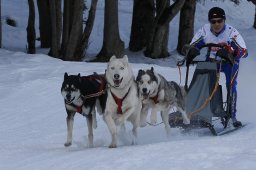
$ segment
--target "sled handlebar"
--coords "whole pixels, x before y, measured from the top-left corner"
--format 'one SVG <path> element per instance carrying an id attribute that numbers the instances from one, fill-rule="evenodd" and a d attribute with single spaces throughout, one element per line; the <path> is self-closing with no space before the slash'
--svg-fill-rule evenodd
<path id="1" fill-rule="evenodd" d="M 213 43 L 209 43 L 204 45 L 200 48 L 211 47 L 216 47 L 223 48 L 225 46 L 218 44 Z"/>
<path id="2" fill-rule="evenodd" d="M 199 49 L 201 50 L 202 48 L 206 48 L 206 47 L 208 48 L 207 55 L 210 55 L 211 47 L 218 47 L 216 48 L 224 49 L 224 46 L 219 44 L 211 43 L 209 43 L 204 45 Z M 233 56 L 227 53 L 226 52 L 224 56 L 223 54 L 223 50 L 221 54 L 223 55 L 218 56 L 222 59 L 223 59 L 229 63 L 233 65 L 234 63 L 234 61 Z M 177 66 L 181 66 L 184 65 L 185 61 L 187 61 L 188 56 L 187 56 L 182 60 L 177 62 Z M 193 61 L 193 58 L 188 64 L 187 62 L 188 66 L 190 64 L 194 64 L 200 62 L 204 62 L 202 61 Z M 212 61 L 208 61 L 211 62 L 221 62 L 213 59 Z M 199 53 L 200 55 L 200 52 Z"/>

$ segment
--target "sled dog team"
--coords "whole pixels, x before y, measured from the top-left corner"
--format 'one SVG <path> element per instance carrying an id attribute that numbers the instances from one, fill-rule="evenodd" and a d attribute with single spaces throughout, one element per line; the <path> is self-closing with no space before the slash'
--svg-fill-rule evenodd
<path id="1" fill-rule="evenodd" d="M 183 123 L 188 125 L 190 121 L 185 111 L 186 97 L 185 89 L 173 81 L 169 82 L 161 75 L 155 72 L 153 68 L 146 70 L 139 70 L 136 79 L 133 74 L 132 69 L 128 61 L 128 57 L 126 55 L 121 58 L 117 58 L 113 55 L 110 59 L 106 70 L 105 75 L 99 75 L 95 73 L 87 76 L 73 75 L 64 74 L 64 80 L 61 89 L 61 93 L 64 99 L 67 116 L 67 140 L 65 144 L 66 147 L 72 145 L 72 133 L 75 113 L 77 112 L 86 117 L 88 130 L 88 141 L 89 147 L 93 147 L 93 128 L 97 128 L 96 115 L 96 107 L 98 113 L 103 116 L 103 118 L 109 129 L 112 139 L 109 148 L 117 148 L 117 126 L 124 127 L 125 122 L 128 121 L 132 123 L 132 135 L 133 133 L 132 143 L 136 145 L 137 132 L 138 128 L 146 126 L 148 111 L 151 110 L 150 120 L 152 124 L 156 124 L 157 120 L 157 113 L 160 112 L 162 120 L 164 124 L 167 135 L 170 133 L 170 127 L 168 122 L 170 110 L 174 107 L 180 112 L 182 113 Z"/>

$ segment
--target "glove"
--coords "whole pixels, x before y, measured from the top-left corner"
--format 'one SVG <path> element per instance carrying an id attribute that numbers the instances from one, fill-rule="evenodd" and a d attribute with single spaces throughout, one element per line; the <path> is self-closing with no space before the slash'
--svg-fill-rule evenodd
<path id="1" fill-rule="evenodd" d="M 200 53 L 199 49 L 193 46 L 191 46 L 188 51 L 186 58 L 187 62 L 186 63 L 188 66 L 193 60 L 196 56 L 200 55 Z"/>
<path id="2" fill-rule="evenodd" d="M 216 55 L 225 60 L 231 64 L 233 65 L 234 63 L 234 58 L 232 54 L 230 53 L 229 52 L 229 51 L 224 48 L 220 49 L 219 49 L 216 54 Z"/>
<path id="3" fill-rule="evenodd" d="M 223 48 L 229 52 L 227 53 L 234 54 L 234 50 L 233 47 L 229 46 L 230 45 L 225 45 Z"/>

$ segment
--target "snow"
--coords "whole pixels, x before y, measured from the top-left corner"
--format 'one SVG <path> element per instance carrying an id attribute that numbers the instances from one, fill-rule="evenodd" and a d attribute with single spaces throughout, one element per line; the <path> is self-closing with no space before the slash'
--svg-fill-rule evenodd
<path id="1" fill-rule="evenodd" d="M 245 1 L 241 1 L 241 5 L 237 6 L 227 1 L 207 1 L 203 4 L 197 4 L 195 28 L 196 30 L 207 22 L 207 11 L 214 6 L 221 6 L 226 10 L 228 23 L 236 27 L 245 39 L 249 52 L 248 58 L 242 60 L 238 80 L 238 119 L 247 125 L 243 129 L 227 135 L 215 137 L 206 129 L 187 134 L 183 134 L 178 128 L 172 128 L 170 138 L 166 138 L 163 123 L 156 127 L 148 126 L 139 129 L 138 145 L 131 145 L 129 123 L 127 127 L 127 134 L 120 134 L 118 148 L 114 149 L 108 148 L 111 138 L 107 127 L 101 116 L 97 115 L 98 126 L 94 133 L 94 148 L 87 148 L 87 130 L 85 117 L 76 114 L 73 135 L 73 145 L 65 149 L 64 144 L 66 140 L 66 114 L 60 90 L 63 79 L 64 73 L 88 75 L 94 72 L 103 73 L 107 63 L 66 62 L 43 55 L 46 51 L 38 48 L 38 52 L 43 54 L 29 55 L 25 53 L 26 37 L 26 28 L 28 9 L 26 0 L 2 0 L 2 16 L 11 16 L 18 21 L 18 27 L 14 28 L 3 23 L 3 49 L 0 49 L 0 95 L 0 169 L 17 170 L 38 169 L 91 169 L 95 170 L 110 169 L 144 169 L 181 170 L 185 169 L 196 170 L 200 169 L 215 170 L 223 169 L 252 170 L 256 168 L 256 128 L 254 108 L 256 93 L 254 89 L 256 85 L 255 74 L 256 70 L 255 63 L 256 45 L 255 38 L 256 30 L 252 28 L 255 6 Z M 169 80 L 179 82 L 179 71 L 174 65 L 174 60 L 170 58 L 161 60 L 152 60 L 144 58 L 140 53 L 127 52 L 135 75 L 139 69 L 154 66 L 155 70 L 163 75 Z M 127 48 L 129 40 L 132 11 L 132 2 L 127 0 L 119 0 L 120 34 Z M 95 24 L 88 53 L 92 56 L 99 52 L 102 44 L 104 3 L 99 0 Z M 175 57 L 176 53 L 172 51 L 176 48 L 178 29 L 178 21 L 180 17 L 176 16 L 171 24 L 171 29 L 169 49 Z M 182 84 L 184 84 L 185 68 L 182 68 Z"/>

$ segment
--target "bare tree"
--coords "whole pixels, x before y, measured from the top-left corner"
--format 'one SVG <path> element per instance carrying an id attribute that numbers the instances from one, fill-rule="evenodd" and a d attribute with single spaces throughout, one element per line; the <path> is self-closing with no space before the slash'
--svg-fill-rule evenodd
<path id="1" fill-rule="evenodd" d="M 49 2 L 51 18 L 51 48 L 49 54 L 49 55 L 54 57 L 59 58 L 61 57 L 60 51 L 60 47 L 61 31 L 62 22 L 61 17 L 61 0 L 50 0 Z"/>
<path id="2" fill-rule="evenodd" d="M 143 49 L 146 46 L 151 28 L 153 27 L 153 23 L 155 15 L 155 5 L 154 0 L 134 0 L 133 9 L 133 14 L 130 39 L 129 45 L 129 49 L 132 51 L 139 51 Z"/>
<path id="3" fill-rule="evenodd" d="M 35 11 L 34 0 L 28 0 L 29 10 L 29 14 L 27 28 L 27 37 L 28 47 L 27 52 L 30 54 L 35 54 L 36 50 L 35 45 L 36 36 L 35 29 Z"/>
<path id="4" fill-rule="evenodd" d="M 38 11 L 39 15 L 39 24 L 40 36 L 41 48 L 50 48 L 51 46 L 51 22 L 49 0 L 37 0 Z"/>
<path id="5" fill-rule="evenodd" d="M 180 15 L 179 33 L 178 40 L 177 50 L 179 53 L 185 55 L 182 53 L 182 49 L 185 44 L 189 44 L 193 37 L 194 31 L 194 24 L 196 5 L 196 0 L 186 0 L 183 7 L 181 8 Z"/>
<path id="6" fill-rule="evenodd" d="M 77 58 L 82 58 L 84 56 L 86 49 L 87 51 L 89 40 L 89 38 L 91 34 L 91 32 L 93 28 L 95 18 L 96 8 L 98 0 L 92 0 L 91 3 L 91 5 L 87 21 L 86 22 L 86 28 L 85 26 L 84 31 L 80 42 L 77 47 L 76 51 L 75 56 L 77 56 Z"/>
<path id="7" fill-rule="evenodd" d="M 255 5 L 255 14 L 253 27 L 256 29 L 256 0 L 247 0 L 250 1 Z"/>
<path id="8" fill-rule="evenodd" d="M 154 21 L 154 25 L 151 32 L 149 40 L 146 49 L 147 50 L 143 53 L 147 56 L 153 58 L 161 58 L 166 57 L 169 55 L 167 46 L 168 44 L 169 27 L 169 23 L 175 16 L 179 11 L 181 9 L 185 2 L 185 0 L 176 0 L 170 7 L 170 0 L 158 0 L 160 1 L 156 1 L 157 14 Z"/>
<path id="9" fill-rule="evenodd" d="M 66 60 L 73 61 L 71 60 L 79 61 L 81 60 L 81 56 L 74 55 L 80 42 L 82 36 L 83 26 L 83 13 L 84 1 L 82 0 L 64 0 L 64 14 L 63 23 L 62 46 L 61 46 L 63 54 L 63 59 Z"/>
<path id="10" fill-rule="evenodd" d="M 256 6 L 255 8 L 255 14 L 253 27 L 256 29 Z M 256 5 L 256 3 L 254 4 Z"/>
<path id="11" fill-rule="evenodd" d="M 2 19 L 1 20 L 0 23 L 0 48 L 2 48 Z M 2 17 L 1 12 L 1 0 L 0 1 L 0 17 L 1 19 Z"/>
<path id="12" fill-rule="evenodd" d="M 93 61 L 109 61 L 109 60 L 112 55 L 117 55 L 115 56 L 120 57 L 123 55 L 124 49 L 124 42 L 120 39 L 118 23 L 118 0 L 105 0 L 105 4 L 104 31 L 103 44 L 102 48 L 100 52 L 97 56 L 96 60 Z"/>

